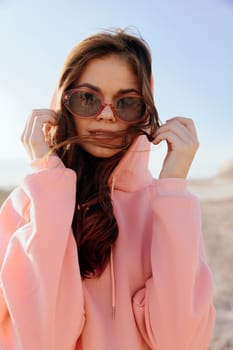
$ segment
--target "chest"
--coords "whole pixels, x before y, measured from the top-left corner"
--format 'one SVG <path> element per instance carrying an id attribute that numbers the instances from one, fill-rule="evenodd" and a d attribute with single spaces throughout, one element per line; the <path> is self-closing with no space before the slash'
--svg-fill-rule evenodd
<path id="1" fill-rule="evenodd" d="M 132 282 L 133 285 L 136 280 L 140 284 L 144 282 L 151 274 L 151 244 L 152 234 L 155 225 L 150 200 L 150 193 L 148 193 L 148 188 L 143 192 L 137 193 L 116 192 L 116 193 L 113 199 L 113 207 L 118 226 L 119 232 L 118 238 L 114 248 L 114 257 L 115 267 L 117 274 L 126 275 L 127 280 Z"/>

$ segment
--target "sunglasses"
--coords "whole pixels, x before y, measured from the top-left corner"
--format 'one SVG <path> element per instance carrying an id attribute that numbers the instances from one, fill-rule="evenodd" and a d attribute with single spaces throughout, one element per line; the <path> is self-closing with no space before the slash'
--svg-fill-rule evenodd
<path id="1" fill-rule="evenodd" d="M 94 118 L 98 116 L 103 110 L 107 105 L 110 106 L 111 109 L 115 118 L 125 122 L 129 124 L 137 123 L 142 120 L 146 118 L 147 114 L 146 113 L 147 108 L 143 97 L 131 93 L 118 96 L 113 99 L 111 104 L 105 104 L 103 100 L 103 96 L 97 92 L 87 88 L 76 88 L 65 91 L 63 97 L 63 103 L 66 109 L 73 115 L 80 118 Z"/>

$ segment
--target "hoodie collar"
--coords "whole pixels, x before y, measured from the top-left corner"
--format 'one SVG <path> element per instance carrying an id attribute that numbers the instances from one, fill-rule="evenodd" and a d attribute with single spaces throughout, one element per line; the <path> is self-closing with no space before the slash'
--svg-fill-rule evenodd
<path id="1" fill-rule="evenodd" d="M 148 168 L 149 159 L 150 153 L 150 143 L 146 136 L 142 135 L 135 140 L 112 173 L 109 180 L 109 185 L 112 190 L 111 193 L 115 189 L 127 192 L 133 192 L 138 190 L 152 183 L 152 176 Z"/>

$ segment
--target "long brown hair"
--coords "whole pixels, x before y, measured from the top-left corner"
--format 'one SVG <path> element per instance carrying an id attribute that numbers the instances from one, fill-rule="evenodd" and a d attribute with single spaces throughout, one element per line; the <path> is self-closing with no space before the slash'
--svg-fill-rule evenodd
<path id="1" fill-rule="evenodd" d="M 152 140 L 159 125 L 159 120 L 151 89 L 152 74 L 151 69 L 151 56 L 148 46 L 144 40 L 140 37 L 122 30 L 115 30 L 100 33 L 89 37 L 73 48 L 66 60 L 63 67 L 58 85 L 57 98 L 58 125 L 54 130 L 52 137 L 54 148 L 67 167 L 73 169 L 77 175 L 76 206 L 72 224 L 74 236 L 77 242 L 78 256 L 81 274 L 83 278 L 97 277 L 103 272 L 109 260 L 111 248 L 118 236 L 118 226 L 113 211 L 108 183 L 110 175 L 134 139 L 141 134 L 146 134 L 149 140 Z M 90 61 L 95 58 L 110 56 L 115 55 L 122 57 L 129 65 L 138 79 L 141 93 L 145 100 L 147 106 L 148 118 L 139 124 L 130 126 L 124 136 L 124 143 L 115 147 L 119 147 L 119 152 L 113 157 L 101 159 L 96 158 L 84 151 L 80 145 L 81 138 L 77 134 L 72 116 L 64 107 L 62 103 L 62 96 L 66 90 L 73 88 L 78 79 Z M 90 136 L 87 142 L 92 142 Z"/>

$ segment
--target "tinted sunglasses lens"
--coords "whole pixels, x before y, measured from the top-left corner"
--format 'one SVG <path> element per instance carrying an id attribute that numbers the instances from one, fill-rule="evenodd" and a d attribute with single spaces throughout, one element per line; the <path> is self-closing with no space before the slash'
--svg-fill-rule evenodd
<path id="1" fill-rule="evenodd" d="M 78 115 L 83 116 L 87 116 L 85 117 L 96 115 L 100 109 L 101 107 L 101 101 L 97 95 L 91 92 L 84 91 L 80 90 L 77 90 L 72 93 L 69 97 L 68 101 L 68 106 L 71 111 Z"/>
<path id="2" fill-rule="evenodd" d="M 136 97 L 122 97 L 117 101 L 115 110 L 120 119 L 130 122 L 138 121 L 144 117 L 146 110 L 146 105 L 143 99 L 144 98 Z"/>

